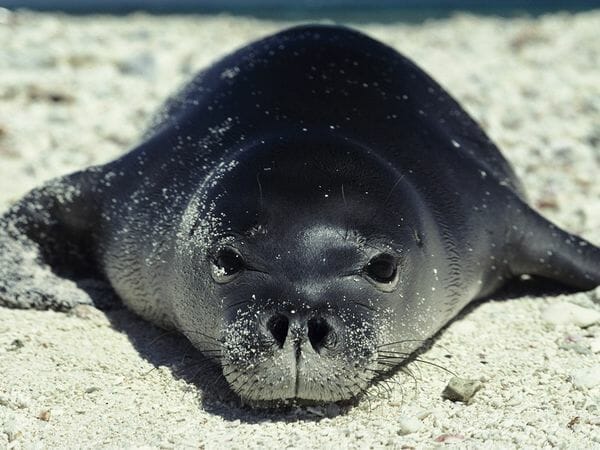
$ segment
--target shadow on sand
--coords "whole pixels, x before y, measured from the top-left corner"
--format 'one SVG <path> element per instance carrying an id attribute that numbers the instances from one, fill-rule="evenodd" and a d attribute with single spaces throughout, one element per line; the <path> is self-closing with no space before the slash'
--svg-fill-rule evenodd
<path id="1" fill-rule="evenodd" d="M 94 300 L 100 300 L 103 305 L 111 304 L 112 308 L 104 311 L 112 325 L 116 330 L 126 334 L 140 355 L 156 367 L 161 366 L 168 367 L 176 378 L 181 379 L 197 388 L 199 407 L 228 421 L 238 420 L 247 423 L 259 423 L 269 421 L 294 422 L 300 420 L 320 421 L 325 417 L 333 417 L 344 414 L 362 400 L 308 408 L 295 405 L 272 408 L 254 408 L 244 404 L 231 390 L 225 380 L 220 366 L 203 355 L 180 333 L 161 329 L 140 318 L 120 305 L 117 299 L 107 302 L 105 290 L 87 291 Z M 453 322 L 462 319 L 486 301 L 506 301 L 525 296 L 553 296 L 573 292 L 561 285 L 544 280 L 530 279 L 511 282 L 492 296 L 472 303 L 465 308 L 402 365 L 383 377 L 376 379 L 376 383 L 382 381 L 399 372 L 405 366 L 433 346 L 438 339 Z M 97 298 L 101 294 L 103 298 Z"/>

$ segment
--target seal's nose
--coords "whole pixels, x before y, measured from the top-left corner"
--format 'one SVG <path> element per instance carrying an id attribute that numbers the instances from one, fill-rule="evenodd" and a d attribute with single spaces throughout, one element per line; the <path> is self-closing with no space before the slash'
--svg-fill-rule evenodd
<path id="1" fill-rule="evenodd" d="M 327 320 L 321 317 L 312 317 L 304 324 L 300 325 L 299 329 L 303 329 L 314 350 L 319 353 L 324 346 L 332 330 Z M 271 316 L 267 322 L 267 328 L 277 343 L 280 348 L 283 348 L 285 342 L 290 331 L 290 319 L 284 314 L 277 313 Z"/>
<path id="2" fill-rule="evenodd" d="M 315 318 L 311 318 L 308 322 L 308 337 L 314 350 L 318 353 L 320 352 L 326 342 L 329 335 L 331 331 L 331 327 L 325 319 L 320 317 Z"/>
<path id="3" fill-rule="evenodd" d="M 278 344 L 281 349 L 285 342 L 286 338 L 288 334 L 289 326 L 289 318 L 282 314 L 276 314 L 271 316 L 267 322 L 267 327 L 270 332 L 275 340 Z"/>

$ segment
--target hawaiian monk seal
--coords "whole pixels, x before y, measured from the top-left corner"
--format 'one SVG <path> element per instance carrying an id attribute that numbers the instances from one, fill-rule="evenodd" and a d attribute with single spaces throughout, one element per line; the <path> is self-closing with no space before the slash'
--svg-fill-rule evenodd
<path id="1" fill-rule="evenodd" d="M 57 179 L 30 193 L 1 217 L 0 302 L 8 306 L 64 309 L 88 300 L 80 293 L 52 294 L 52 277 L 65 277 L 80 283 L 91 277 L 106 279 L 128 307 L 159 326 L 178 329 L 198 348 L 218 361 L 231 388 L 247 401 L 258 402 L 276 400 L 333 401 L 357 397 L 380 371 L 389 369 L 388 351 L 410 354 L 473 300 L 490 294 L 510 278 L 524 274 L 549 278 L 582 290 L 600 285 L 600 249 L 552 225 L 529 207 L 512 169 L 489 138 L 446 92 L 413 63 L 390 48 L 353 30 L 330 26 L 295 27 L 242 48 L 203 71 L 163 108 L 163 112 L 141 144 L 114 162 Z M 32 272 L 25 260 L 35 260 L 52 269 L 41 276 Z"/>

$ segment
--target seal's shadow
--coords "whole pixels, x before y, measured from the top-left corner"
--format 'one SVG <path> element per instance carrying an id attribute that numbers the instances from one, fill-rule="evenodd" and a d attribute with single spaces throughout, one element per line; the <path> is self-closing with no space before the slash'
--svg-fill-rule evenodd
<path id="1" fill-rule="evenodd" d="M 304 408 L 292 407 L 273 409 L 257 409 L 243 404 L 231 390 L 223 377 L 221 368 L 196 350 L 184 336 L 174 331 L 166 331 L 138 317 L 114 300 L 107 302 L 107 290 L 86 290 L 96 304 L 112 305 L 110 309 L 104 311 L 112 326 L 118 331 L 126 334 L 140 355 L 156 367 L 163 366 L 168 367 L 176 378 L 182 379 L 199 390 L 194 395 L 198 394 L 200 408 L 210 413 L 218 415 L 227 420 L 238 420 L 248 423 L 258 423 L 266 421 L 275 421 L 292 422 L 300 419 L 318 421 L 325 417 L 332 417 L 347 412 L 361 400 L 340 404 L 333 408 L 316 409 L 323 414 L 314 414 L 314 409 L 308 410 Z M 573 292 L 561 284 L 533 278 L 528 280 L 516 280 L 508 284 L 501 290 L 489 297 L 472 303 L 466 307 L 425 345 L 414 353 L 407 363 L 413 360 L 431 347 L 454 321 L 462 319 L 484 302 L 491 300 L 504 301 L 525 296 L 552 296 Z M 376 381 L 382 381 L 403 369 L 401 366 Z"/>
<path id="2" fill-rule="evenodd" d="M 97 306 L 102 304 L 101 308 L 115 330 L 125 334 L 139 354 L 155 367 L 163 366 L 168 368 L 177 379 L 181 379 L 191 385 L 190 393 L 198 398 L 200 408 L 212 414 L 216 414 L 229 421 L 239 420 L 248 423 L 259 423 L 267 421 L 295 422 L 299 420 L 318 421 L 326 417 L 331 417 L 342 414 L 351 408 L 356 402 L 337 405 L 333 408 L 328 407 L 307 409 L 291 406 L 275 408 L 258 409 L 244 404 L 230 388 L 223 376 L 221 367 L 209 360 L 190 343 L 183 335 L 176 331 L 166 331 L 142 319 L 124 307 L 114 292 L 110 293 L 107 289 L 98 289 L 97 283 L 92 289 L 88 289 L 91 284 L 82 283 L 78 286 L 86 291 Z M 106 298 L 109 294 L 113 298 Z"/>
<path id="3" fill-rule="evenodd" d="M 431 348 L 449 327 L 455 322 L 463 319 L 476 309 L 482 304 L 491 301 L 503 302 L 523 297 L 550 297 L 578 292 L 577 290 L 549 279 L 538 277 L 527 277 L 517 278 L 509 281 L 497 291 L 486 297 L 473 301 L 467 305 L 429 340 L 421 347 L 413 353 L 407 363 L 412 361 L 420 355 L 424 353 Z M 397 373 L 400 368 L 392 373 Z"/>
<path id="4" fill-rule="evenodd" d="M 465 317 L 483 303 L 490 301 L 508 301 L 526 296 L 533 297 L 550 297 L 577 292 L 577 290 L 559 283 L 553 280 L 535 277 L 524 277 L 515 279 L 510 281 L 499 290 L 484 298 L 474 301 L 469 304 L 454 318 L 440 330 L 442 332 L 455 321 Z"/>

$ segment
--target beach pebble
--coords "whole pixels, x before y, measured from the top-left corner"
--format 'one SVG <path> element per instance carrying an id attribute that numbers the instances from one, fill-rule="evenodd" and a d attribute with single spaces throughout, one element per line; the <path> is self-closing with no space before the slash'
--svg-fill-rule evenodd
<path id="1" fill-rule="evenodd" d="M 592 339 L 591 339 L 589 343 L 589 347 L 592 353 L 600 353 L 600 337 L 596 337 Z"/>
<path id="2" fill-rule="evenodd" d="M 25 345 L 22 339 L 16 339 L 12 341 L 10 345 L 7 349 L 7 351 L 17 351 L 23 348 Z"/>
<path id="3" fill-rule="evenodd" d="M 50 410 L 41 410 L 37 417 L 40 420 L 48 422 L 50 420 L 51 414 Z"/>
<path id="4" fill-rule="evenodd" d="M 442 397 L 453 401 L 468 402 L 483 385 L 480 381 L 476 380 L 465 379 L 457 377 L 452 377 L 442 393 Z"/>
<path id="5" fill-rule="evenodd" d="M 580 389 L 591 388 L 600 385 L 600 365 L 596 365 L 588 368 L 582 368 L 573 370 L 570 375 L 570 379 L 574 386 Z"/>
<path id="6" fill-rule="evenodd" d="M 457 443 L 464 441 L 465 437 L 463 435 L 457 434 L 442 434 L 434 439 L 435 441 L 436 442 L 448 444 Z"/>
<path id="7" fill-rule="evenodd" d="M 565 325 L 572 324 L 584 328 L 600 321 L 600 312 L 594 309 L 586 308 L 567 302 L 562 302 L 548 306 L 542 313 L 542 320 L 548 324 L 557 325 Z"/>
<path id="8" fill-rule="evenodd" d="M 52 103 L 56 104 L 61 103 L 72 103 L 76 100 L 72 93 L 68 92 L 66 87 L 59 88 L 53 87 L 46 87 L 33 84 L 26 87 L 25 92 L 29 100 L 35 102 L 39 101 Z"/>
<path id="9" fill-rule="evenodd" d="M 415 417 L 401 416 L 398 420 L 397 424 L 398 426 L 398 434 L 403 435 L 413 433 L 418 431 L 422 428 L 423 424 L 419 419 Z"/>
<path id="10" fill-rule="evenodd" d="M 566 335 L 558 342 L 558 346 L 560 349 L 574 351 L 580 354 L 591 354 L 590 344 L 580 336 L 574 335 Z"/>

